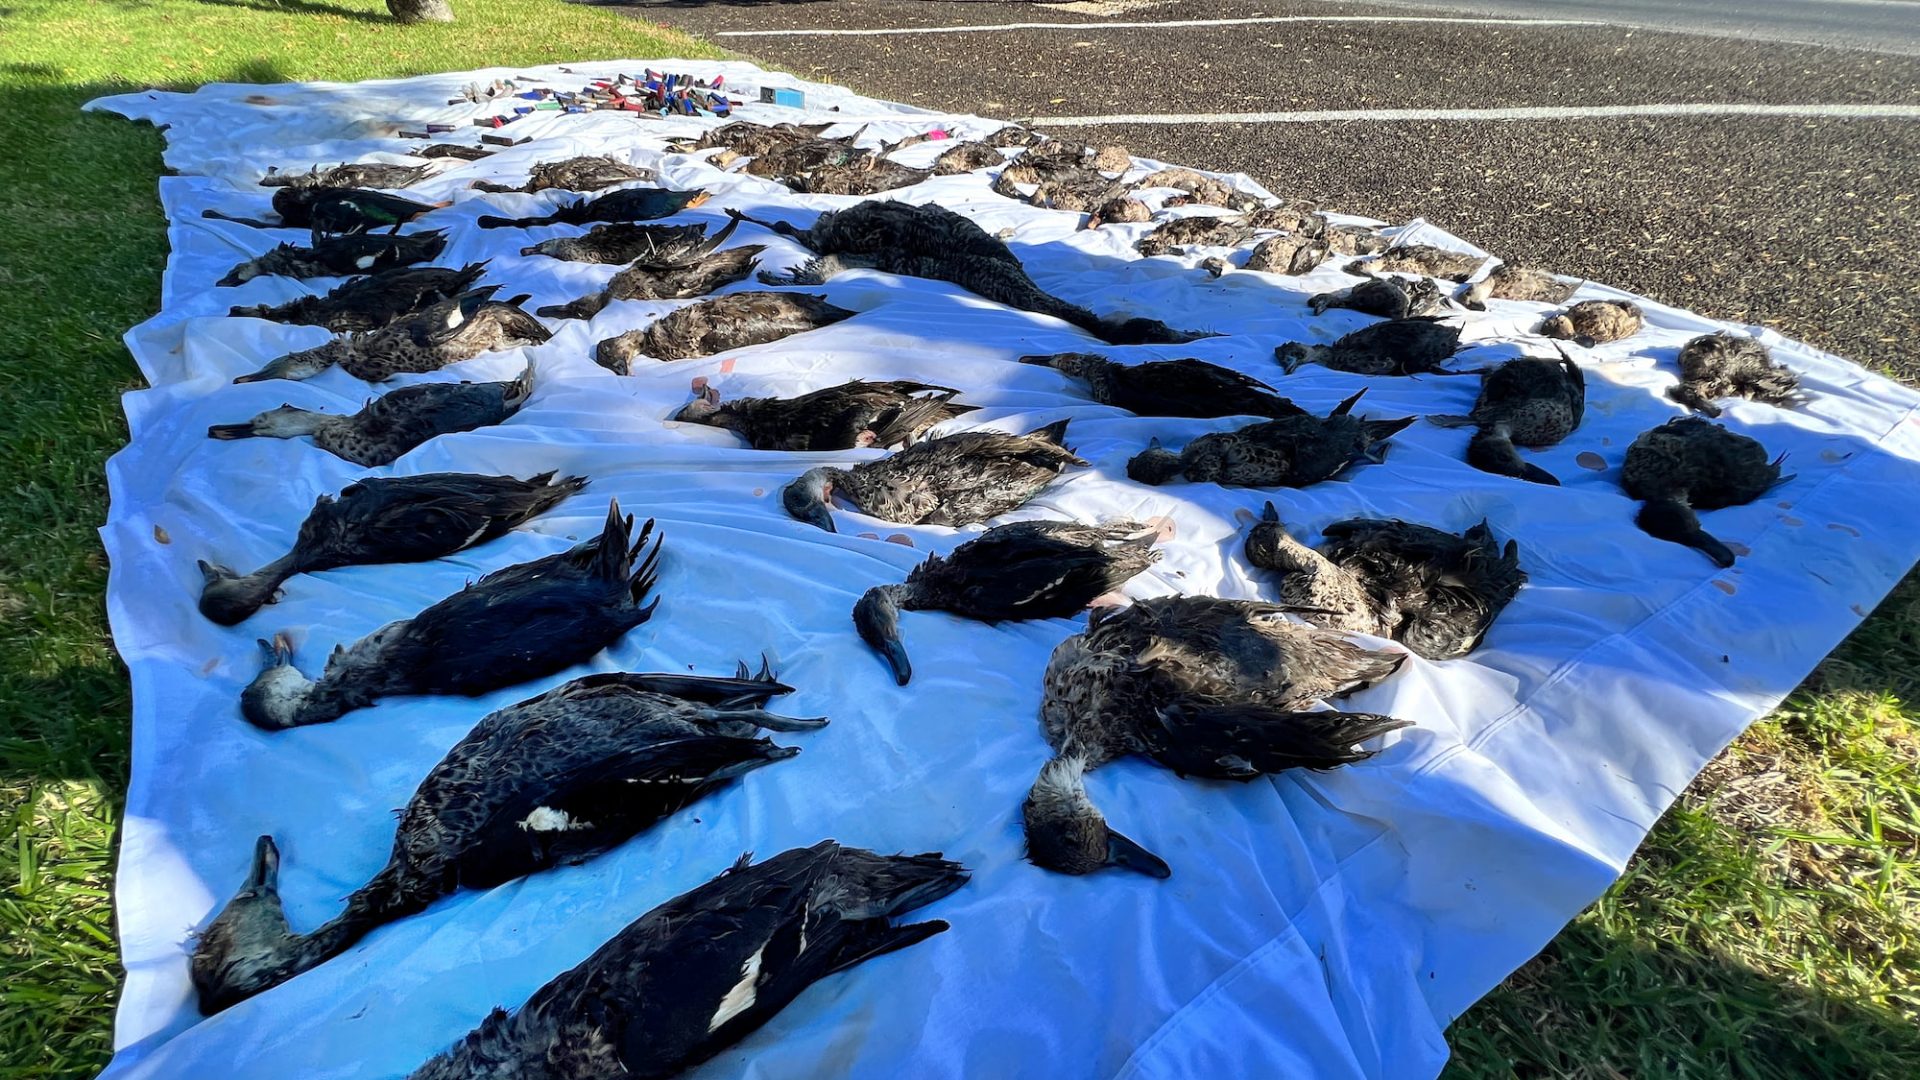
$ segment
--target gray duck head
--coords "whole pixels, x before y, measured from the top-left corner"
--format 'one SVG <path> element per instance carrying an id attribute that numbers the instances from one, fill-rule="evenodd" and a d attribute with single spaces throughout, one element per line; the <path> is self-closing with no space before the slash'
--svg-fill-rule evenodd
<path id="1" fill-rule="evenodd" d="M 1149 447 L 1128 461 L 1126 468 L 1128 477 L 1136 482 L 1157 486 L 1167 483 L 1181 473 L 1181 459 L 1179 455 L 1162 447 L 1157 438 L 1151 441 Z"/>
<path id="2" fill-rule="evenodd" d="M 280 855 L 271 837 L 263 835 L 257 839 L 252 868 L 245 883 L 200 936 L 190 961 L 190 975 L 197 992 L 200 1012 L 210 1016 L 280 983 L 296 972 L 301 953 L 301 936 L 292 932 L 276 889 Z"/>
<path id="3" fill-rule="evenodd" d="M 1682 495 L 1674 494 L 1647 501 L 1636 516 L 1636 525 L 1651 536 L 1699 550 L 1721 568 L 1731 568 L 1735 562 L 1735 555 L 1727 545 L 1705 531 L 1695 512 Z"/>
<path id="4" fill-rule="evenodd" d="M 1295 342 L 1289 342 L 1275 349 L 1275 360 L 1287 374 L 1292 374 L 1299 366 L 1309 363 L 1323 363 L 1329 352 L 1329 347 L 1325 345 L 1312 345 Z"/>
<path id="5" fill-rule="evenodd" d="M 911 681 L 912 669 L 899 631 L 900 597 L 912 588 L 908 585 L 888 585 L 871 588 L 860 599 L 853 610 L 853 621 L 861 639 L 882 655 L 889 665 L 898 685 L 905 686 Z"/>
<path id="6" fill-rule="evenodd" d="M 1084 790 L 1085 760 L 1064 755 L 1048 762 L 1041 770 L 1022 807 L 1029 861 L 1042 868 L 1072 875 L 1083 875 L 1114 866 L 1164 880 L 1172 874 L 1165 862 L 1130 839 L 1112 830 Z"/>
<path id="7" fill-rule="evenodd" d="M 242 692 L 240 704 L 243 717 L 257 727 L 267 730 L 281 730 L 302 724 L 302 713 L 316 685 L 292 665 L 293 650 L 285 634 L 276 634 L 272 640 L 261 639 L 259 643 L 262 653 L 262 670 Z"/>
<path id="8" fill-rule="evenodd" d="M 833 481 L 839 470 L 828 467 L 815 467 L 786 486 L 782 492 L 782 505 L 792 517 L 829 532 L 837 531 L 832 520 L 829 500 L 831 496 Z"/>
<path id="9" fill-rule="evenodd" d="M 261 607 L 277 599 L 280 583 L 276 575 L 269 573 L 241 575 L 229 568 L 202 560 L 197 563 L 203 577 L 203 589 L 197 605 L 203 616 L 222 626 L 236 625 L 251 616 Z"/>
<path id="10" fill-rule="evenodd" d="M 208 428 L 208 437 L 219 440 L 234 440 L 255 437 L 288 438 L 311 434 L 320 429 L 326 421 L 337 418 L 284 404 L 279 407 L 259 414 L 250 420 L 241 423 L 213 425 Z"/>

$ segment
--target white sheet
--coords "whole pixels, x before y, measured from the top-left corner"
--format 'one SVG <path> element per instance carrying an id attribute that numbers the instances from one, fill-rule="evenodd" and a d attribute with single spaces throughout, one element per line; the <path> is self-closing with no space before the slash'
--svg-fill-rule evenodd
<path id="1" fill-rule="evenodd" d="M 1193 484 L 1150 489 L 1125 482 L 1122 464 L 1154 434 L 1173 444 L 1236 422 L 1139 419 L 1090 403 L 1064 378 L 1013 358 L 1098 344 L 1062 323 L 997 307 L 944 283 L 852 272 L 817 290 L 861 315 L 802 338 L 613 376 L 590 361 L 591 344 L 675 306 L 626 301 L 532 349 L 539 387 L 510 423 L 428 442 L 386 471 L 584 472 L 588 491 L 511 536 L 431 565 L 361 567 L 291 580 L 284 602 L 229 630 L 196 615 L 197 557 L 251 569 L 285 550 L 312 500 L 363 473 L 303 441 L 210 442 L 204 429 L 284 402 L 351 411 L 371 390 L 337 370 L 307 383 L 227 383 L 323 331 L 222 317 L 230 305 L 287 300 L 302 289 L 284 278 L 213 289 L 229 266 L 287 236 L 200 218 L 202 208 L 263 214 L 265 168 L 400 156 L 395 129 L 501 111 L 441 104 L 463 84 L 524 72 L 495 70 L 350 86 L 208 86 L 193 94 L 125 94 L 93 105 L 169 126 L 162 197 L 171 222 L 163 311 L 126 338 L 153 387 L 125 397 L 133 442 L 110 463 L 110 618 L 134 685 L 134 765 L 117 891 L 126 969 L 112 1078 L 402 1076 L 500 1005 L 514 1005 L 654 905 L 713 875 L 745 849 L 769 854 L 826 837 L 887 851 L 939 850 L 975 869 L 972 884 L 928 911 L 952 931 L 819 985 L 699 1076 L 1421 1076 L 1440 1069 L 1445 1025 L 1540 947 L 1615 876 L 1661 811 L 1711 756 L 1795 686 L 1916 560 L 1920 439 L 1913 391 L 1768 332 L 1775 355 L 1804 373 L 1814 401 L 1794 412 L 1737 402 L 1725 420 L 1788 456 L 1797 480 L 1754 505 L 1710 514 L 1712 532 L 1750 550 L 1730 572 L 1636 531 L 1615 470 L 1632 437 L 1669 417 L 1675 346 L 1720 324 L 1648 302 L 1649 330 L 1588 356 L 1589 411 L 1579 433 L 1536 459 L 1566 483 L 1554 490 L 1472 472 L 1460 459 L 1467 434 L 1418 423 L 1396 439 L 1387 464 L 1277 499 L 1290 523 L 1310 529 L 1351 514 L 1398 515 L 1457 530 L 1484 518 L 1519 543 L 1531 583 L 1467 661 L 1409 664 L 1351 705 L 1418 721 L 1358 768 L 1237 785 L 1183 781 L 1149 764 L 1123 761 L 1089 779 L 1112 822 L 1171 862 L 1174 878 L 1052 876 L 1023 863 L 1018 804 L 1047 751 L 1035 720 L 1043 664 L 1072 621 L 985 626 L 931 613 L 905 617 L 917 678 L 902 690 L 850 630 L 855 597 L 966 534 L 872 521 L 840 509 L 838 536 L 789 520 L 777 489 L 811 464 L 866 456 L 753 453 L 719 430 L 663 423 L 706 375 L 728 396 L 796 393 L 857 377 L 910 377 L 964 388 L 971 424 L 1021 431 L 1072 416 L 1070 440 L 1090 461 L 1013 517 L 1171 516 L 1178 534 L 1133 594 L 1263 595 L 1238 553 L 1244 523 L 1267 493 Z M 779 737 L 804 753 L 752 776 L 594 862 L 452 899 L 374 934 L 336 960 L 208 1021 L 196 1016 L 185 969 L 192 933 L 241 882 L 255 834 L 275 833 L 285 855 L 282 890 L 297 928 L 311 928 L 384 862 L 397 808 L 441 753 L 486 712 L 593 669 L 726 671 L 764 651 L 798 692 L 780 707 L 835 720 L 820 734 Z M 393 699 L 327 726 L 267 735 L 240 721 L 236 694 L 256 670 L 255 637 L 289 629 L 310 672 L 331 647 L 419 609 L 485 571 L 556 550 L 595 529 L 613 497 L 662 523 L 666 542 L 659 615 L 588 666 L 478 699 Z M 1091 308 L 1232 333 L 1188 346 L 1112 350 L 1131 359 L 1196 355 L 1276 381 L 1275 344 L 1333 337 L 1366 322 L 1348 311 L 1306 319 L 1305 295 L 1351 282 L 1329 266 L 1303 280 L 1240 272 L 1213 281 L 1189 258 L 1138 258 L 1139 225 L 1075 232 L 1075 216 L 1016 205 L 970 174 L 894 193 L 959 209 L 1009 241 L 1042 286 Z M 615 269 L 517 256 L 519 246 L 569 229 L 477 230 L 480 212 L 527 213 L 564 195 L 479 195 L 472 178 L 517 179 L 533 161 L 611 151 L 717 196 L 685 220 L 847 205 L 660 152 L 663 139 L 704 123 L 598 114 L 527 119 L 506 130 L 537 140 L 477 163 L 453 162 L 414 192 L 458 202 L 419 223 L 451 229 L 444 266 L 492 257 L 491 279 L 556 304 L 598 287 Z M 992 122 L 927 114 L 739 65 L 654 60 L 649 65 L 806 89 L 810 113 L 751 105 L 740 117 L 870 122 L 869 142 L 925 131 L 938 119 L 980 136 Z M 1372 415 L 1466 411 L 1477 379 L 1364 379 L 1309 365 L 1281 388 L 1318 412 L 1364 385 Z M 517 350 L 403 380 L 508 378 L 528 358 Z M 1520 334 L 1544 308 L 1506 303 L 1471 324 L 1473 339 Z M 525 71 L 561 89 L 642 64 L 624 61 Z M 775 268 L 802 257 L 791 242 L 741 230 Z M 936 142 L 901 153 L 912 164 L 939 153 Z M 1417 222 L 1417 238 L 1466 246 Z"/>

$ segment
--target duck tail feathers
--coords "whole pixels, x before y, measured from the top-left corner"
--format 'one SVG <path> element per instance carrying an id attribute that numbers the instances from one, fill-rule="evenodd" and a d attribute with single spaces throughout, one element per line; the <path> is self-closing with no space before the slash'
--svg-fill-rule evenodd
<path id="1" fill-rule="evenodd" d="M 1430 423 L 1446 428 L 1460 428 L 1477 426 L 1477 422 L 1472 416 L 1457 414 L 1428 414 L 1425 419 Z"/>
<path id="2" fill-rule="evenodd" d="M 1042 440 L 1064 448 L 1064 439 L 1071 418 L 1065 418 L 1054 422 L 1028 433 L 1028 437 Z"/>
<path id="3" fill-rule="evenodd" d="M 1363 388 L 1341 402 L 1329 413 L 1329 417 L 1348 415 L 1366 393 L 1367 389 Z"/>
<path id="4" fill-rule="evenodd" d="M 874 433 L 873 446 L 881 448 L 908 443 L 928 428 L 951 417 L 955 407 L 950 404 L 958 391 L 947 391 L 937 395 L 915 398 L 901 405 L 891 420 Z"/>

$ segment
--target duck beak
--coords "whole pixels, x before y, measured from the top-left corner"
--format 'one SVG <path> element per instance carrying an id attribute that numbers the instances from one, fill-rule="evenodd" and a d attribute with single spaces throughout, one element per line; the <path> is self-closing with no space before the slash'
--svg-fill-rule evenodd
<path id="1" fill-rule="evenodd" d="M 886 660 L 894 675 L 897 685 L 904 686 L 909 684 L 912 674 L 911 664 L 902 642 L 896 636 L 878 643 L 876 647 Z"/>
<path id="2" fill-rule="evenodd" d="M 208 430 L 208 436 L 213 439 L 220 440 L 236 440 L 252 437 L 254 433 L 252 422 L 243 423 L 211 425 Z"/>
<path id="3" fill-rule="evenodd" d="M 252 867 L 244 888 L 249 891 L 276 890 L 280 858 L 277 847 L 271 835 L 262 835 L 257 840 Z"/>
<path id="4" fill-rule="evenodd" d="M 1125 869 L 1163 880 L 1170 878 L 1172 870 L 1164 861 L 1134 841 L 1120 833 L 1109 831 L 1106 865 Z"/>

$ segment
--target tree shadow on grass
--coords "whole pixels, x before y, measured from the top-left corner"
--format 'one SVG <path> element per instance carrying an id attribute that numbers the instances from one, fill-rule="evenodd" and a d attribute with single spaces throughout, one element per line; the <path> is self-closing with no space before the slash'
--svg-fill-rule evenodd
<path id="1" fill-rule="evenodd" d="M 194 0 L 199 3 L 224 7 L 242 8 L 265 12 L 293 15 L 333 15 L 359 22 L 388 25 L 396 22 L 392 17 L 384 13 L 326 3 L 321 0 Z"/>

